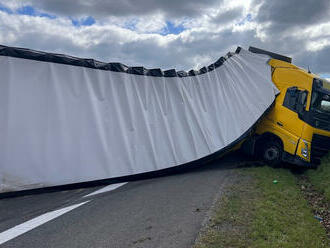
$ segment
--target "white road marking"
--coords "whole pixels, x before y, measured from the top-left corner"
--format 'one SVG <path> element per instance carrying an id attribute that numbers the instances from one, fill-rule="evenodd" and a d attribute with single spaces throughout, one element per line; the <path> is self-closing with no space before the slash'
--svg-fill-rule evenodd
<path id="1" fill-rule="evenodd" d="M 77 204 L 64 208 L 49 212 L 32 219 L 7 230 L 1 233 L 0 234 L 0 245 L 25 233 L 41 225 L 62 215 L 89 202 L 90 201 L 87 201 Z M 82 197 L 87 197 L 102 193 L 103 193 L 114 190 L 126 184 L 128 182 L 123 182 L 125 183 L 112 184 L 102 188 L 87 195 L 86 195 Z"/>
<path id="2" fill-rule="evenodd" d="M 128 182 L 123 182 L 125 183 L 112 184 L 100 189 L 89 194 L 82 197 L 87 197 L 102 193 L 103 193 L 114 190 L 126 184 Z"/>
<path id="3" fill-rule="evenodd" d="M 14 227 L 5 231 L 1 233 L 0 234 L 0 245 L 25 233 L 43 224 L 64 214 L 89 202 L 90 201 L 87 201 L 67 207 L 57 210 L 46 213 L 30 220 Z"/>

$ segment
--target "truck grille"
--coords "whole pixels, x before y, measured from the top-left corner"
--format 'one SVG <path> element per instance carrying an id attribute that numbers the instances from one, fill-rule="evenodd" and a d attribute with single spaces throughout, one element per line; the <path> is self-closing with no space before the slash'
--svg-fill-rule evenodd
<path id="1" fill-rule="evenodd" d="M 314 134 L 313 136 L 311 150 L 311 155 L 312 161 L 319 161 L 321 157 L 322 157 L 327 154 L 330 150 L 330 137 Z"/>

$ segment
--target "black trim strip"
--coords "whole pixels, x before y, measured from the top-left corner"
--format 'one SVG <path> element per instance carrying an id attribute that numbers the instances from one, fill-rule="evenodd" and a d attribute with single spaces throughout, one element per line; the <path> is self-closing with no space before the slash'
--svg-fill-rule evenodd
<path id="1" fill-rule="evenodd" d="M 260 54 L 264 54 L 270 56 L 272 58 L 284 61 L 285 62 L 292 63 L 292 58 L 282 55 L 278 54 L 268 51 L 258 48 L 254 47 L 253 47 L 249 47 L 249 49 L 248 50 L 253 53 Z"/>
<path id="2" fill-rule="evenodd" d="M 178 71 L 178 72 L 174 69 L 163 71 L 159 68 L 151 69 L 147 69 L 143 67 L 130 67 L 125 65 L 121 63 L 106 63 L 102 62 L 92 59 L 80 58 L 62 54 L 49 53 L 23 48 L 11 47 L 0 45 L 0 56 L 5 56 L 26 59 L 45 62 L 49 62 L 89 68 L 109 71 L 122 72 L 139 75 L 159 77 L 182 77 L 195 76 L 200 75 L 212 71 L 216 68 L 221 66 L 232 54 L 230 53 L 226 56 L 219 59 L 214 63 L 206 67 L 204 67 L 196 71 L 192 70 L 188 72 L 184 71 Z M 238 54 L 240 53 L 241 49 L 242 48 L 238 47 L 235 53 Z"/>

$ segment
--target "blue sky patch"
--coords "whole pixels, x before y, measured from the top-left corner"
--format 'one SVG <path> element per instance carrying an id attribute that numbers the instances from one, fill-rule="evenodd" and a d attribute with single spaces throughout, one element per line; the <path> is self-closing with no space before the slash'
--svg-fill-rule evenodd
<path id="1" fill-rule="evenodd" d="M 19 14 L 24 15 L 36 16 L 37 15 L 35 9 L 31 6 L 24 6 L 22 7 L 16 10 L 18 11 L 15 11 Z"/>
<path id="2" fill-rule="evenodd" d="M 170 21 L 166 21 L 166 26 L 161 33 L 162 35 L 175 34 L 179 34 L 185 30 L 184 26 L 182 24 L 176 25 L 172 22 Z"/>
<path id="3" fill-rule="evenodd" d="M 0 11 L 10 14 L 13 14 L 13 11 L 10 9 L 0 4 Z"/>
<path id="4" fill-rule="evenodd" d="M 125 21 L 124 28 L 134 31 L 136 30 L 136 26 L 138 22 L 138 19 L 134 18 L 130 20 L 126 22 Z"/>
<path id="5" fill-rule="evenodd" d="M 57 16 L 53 15 L 50 14 L 37 11 L 34 7 L 30 6 L 24 6 L 22 7 L 17 9 L 16 12 L 17 14 L 21 15 L 36 16 L 41 17 L 45 17 L 51 19 L 55 19 L 56 17 Z"/>
<path id="6" fill-rule="evenodd" d="M 93 17 L 89 16 L 85 18 L 84 18 L 77 20 L 79 19 L 74 19 L 72 18 L 71 20 L 73 25 L 77 27 L 84 26 L 90 26 L 94 24 L 95 24 L 95 19 Z"/>
<path id="7" fill-rule="evenodd" d="M 247 14 L 247 15 L 243 20 L 238 23 L 238 25 L 242 26 L 243 25 L 248 22 L 251 22 L 252 20 L 252 15 L 251 14 Z"/>
<path id="8" fill-rule="evenodd" d="M 330 74 L 321 74 L 319 75 L 323 78 L 330 78 Z"/>

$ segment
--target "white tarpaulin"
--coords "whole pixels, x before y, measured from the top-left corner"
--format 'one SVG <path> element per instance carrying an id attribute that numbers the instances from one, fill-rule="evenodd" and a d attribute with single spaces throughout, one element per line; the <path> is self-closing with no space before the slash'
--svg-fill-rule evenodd
<path id="1" fill-rule="evenodd" d="M 61 63 L 53 62 L 45 55 L 47 59 L 33 58 L 33 54 L 28 56 L 13 54 L 0 53 L 0 191 L 11 191 L 76 183 L 131 175 L 155 171 L 180 165 L 205 157 L 219 151 L 236 142 L 248 131 L 272 104 L 278 92 L 271 80 L 271 68 L 267 63 L 268 57 L 254 54 L 242 49 L 239 53 L 235 53 L 223 60 L 222 65 L 208 68 L 206 72 L 183 76 L 167 76 L 137 75 L 128 71 L 122 72 Z"/>

